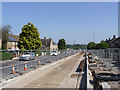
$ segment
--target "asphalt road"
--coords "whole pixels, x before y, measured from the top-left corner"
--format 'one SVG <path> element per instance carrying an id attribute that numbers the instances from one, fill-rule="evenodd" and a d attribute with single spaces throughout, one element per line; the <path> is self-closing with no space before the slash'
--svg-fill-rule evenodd
<path id="1" fill-rule="evenodd" d="M 27 63 L 27 71 L 26 72 L 32 69 L 34 69 L 30 67 L 37 67 L 38 66 L 38 62 L 40 58 L 40 63 L 45 65 L 45 63 L 46 65 L 49 59 L 51 62 L 52 62 L 56 60 L 60 60 L 63 56 L 63 58 L 74 54 L 80 51 L 73 51 L 71 52 L 65 53 L 61 53 L 56 56 L 49 56 L 51 55 L 36 57 L 36 59 L 34 60 L 28 61 L 23 61 L 15 60 L 8 62 L 2 63 L 2 67 L 0 67 L 0 71 L 2 71 L 2 74 L 0 74 L 0 79 L 7 79 L 5 80 L 21 75 L 19 73 L 13 74 L 11 74 L 12 70 L 12 65 L 16 66 L 15 67 L 15 71 L 21 72 L 25 72 L 24 70 L 25 62 Z"/>

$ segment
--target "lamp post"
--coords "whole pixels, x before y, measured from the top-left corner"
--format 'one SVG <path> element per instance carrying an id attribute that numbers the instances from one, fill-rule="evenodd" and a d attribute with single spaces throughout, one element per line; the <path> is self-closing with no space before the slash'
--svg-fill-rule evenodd
<path id="1" fill-rule="evenodd" d="M 46 56 L 47 54 L 47 37 L 46 39 Z"/>

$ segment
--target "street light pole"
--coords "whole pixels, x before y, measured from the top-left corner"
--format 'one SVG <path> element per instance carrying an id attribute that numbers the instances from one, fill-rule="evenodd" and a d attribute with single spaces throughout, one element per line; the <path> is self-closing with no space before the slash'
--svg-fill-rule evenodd
<path id="1" fill-rule="evenodd" d="M 46 39 L 46 56 L 47 54 L 47 37 Z"/>

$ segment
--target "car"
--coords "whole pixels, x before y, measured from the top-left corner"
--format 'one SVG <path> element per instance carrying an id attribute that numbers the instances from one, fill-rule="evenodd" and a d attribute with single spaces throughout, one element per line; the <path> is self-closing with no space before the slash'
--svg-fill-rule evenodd
<path id="1" fill-rule="evenodd" d="M 58 52 L 57 51 L 53 51 L 49 54 L 52 56 L 57 56 L 58 54 Z"/>
<path id="2" fill-rule="evenodd" d="M 32 52 L 27 52 L 23 53 L 20 57 L 19 60 L 34 60 L 35 58 L 35 54 Z"/>

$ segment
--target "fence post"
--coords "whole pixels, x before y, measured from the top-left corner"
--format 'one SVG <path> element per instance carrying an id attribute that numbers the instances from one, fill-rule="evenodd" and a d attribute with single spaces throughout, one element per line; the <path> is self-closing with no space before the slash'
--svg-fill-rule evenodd
<path id="1" fill-rule="evenodd" d="M 118 54 L 119 55 L 118 58 L 119 59 L 118 62 L 120 67 L 120 48 Z"/>

